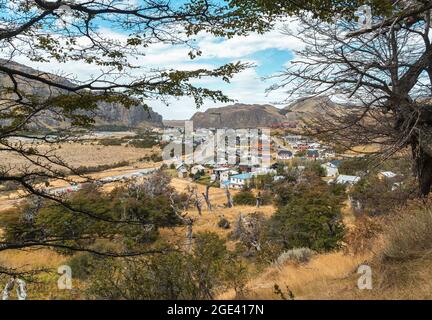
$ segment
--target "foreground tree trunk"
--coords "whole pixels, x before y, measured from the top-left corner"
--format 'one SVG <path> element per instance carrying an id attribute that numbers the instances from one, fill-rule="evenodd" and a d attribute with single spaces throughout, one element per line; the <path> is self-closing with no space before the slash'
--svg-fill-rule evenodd
<path id="1" fill-rule="evenodd" d="M 427 196 L 430 192 L 432 184 L 432 156 L 423 149 L 416 140 L 412 145 L 412 149 L 413 157 L 415 164 L 415 173 L 417 177 L 419 185 L 419 191 L 421 196 Z"/>

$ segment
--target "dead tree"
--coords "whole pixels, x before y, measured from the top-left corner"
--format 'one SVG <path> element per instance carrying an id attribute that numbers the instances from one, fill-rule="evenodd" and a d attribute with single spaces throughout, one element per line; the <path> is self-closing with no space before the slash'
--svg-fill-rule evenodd
<path id="1" fill-rule="evenodd" d="M 261 244 L 260 239 L 262 227 L 264 219 L 262 214 L 257 213 L 253 213 L 248 215 L 239 214 L 235 224 L 234 230 L 232 234 L 233 239 L 237 239 L 241 241 L 247 248 L 249 252 L 256 251 L 261 251 Z"/>
<path id="2" fill-rule="evenodd" d="M 188 210 L 192 201 L 196 203 L 193 199 L 194 195 L 196 195 L 196 191 L 188 186 L 187 190 L 188 192 L 188 196 L 185 202 L 181 203 L 177 203 L 174 196 L 175 194 L 171 192 L 170 197 L 171 207 L 176 215 L 180 220 L 186 227 L 186 235 L 185 248 L 187 251 L 191 251 L 193 246 L 193 227 L 195 219 L 189 216 L 189 212 Z"/>
<path id="3" fill-rule="evenodd" d="M 383 161 L 402 151 L 411 152 L 415 176 L 418 180 L 420 195 L 426 195 L 430 192 L 432 181 L 432 47 L 430 39 L 432 1 L 415 2 L 423 8 L 422 14 L 426 17 L 412 24 L 403 23 L 403 18 L 412 8 L 404 8 L 394 16 L 392 21 L 383 18 L 385 24 L 377 23 L 369 30 L 358 32 L 357 22 L 341 19 L 336 23 L 323 22 L 306 17 L 300 17 L 299 29 L 294 31 L 286 28 L 285 33 L 296 38 L 305 43 L 305 49 L 297 53 L 299 61 L 293 61 L 280 77 L 281 81 L 275 88 L 290 87 L 288 98 L 309 97 L 320 99 L 315 113 L 303 119 L 306 124 L 305 134 L 339 147 L 356 152 L 355 146 L 374 145 L 379 148 L 374 154 L 376 161 Z M 338 103 L 333 102 L 328 96 L 338 97 Z"/>
<path id="4" fill-rule="evenodd" d="M 226 205 L 228 208 L 232 208 L 234 206 L 230 191 L 229 192 L 229 187 L 227 186 L 225 186 L 225 192 L 227 199 L 227 203 Z"/>
<path id="5" fill-rule="evenodd" d="M 27 297 L 26 284 L 24 280 L 14 277 L 12 277 L 6 284 L 2 294 L 2 300 L 9 300 L 11 292 L 14 288 L 16 284 L 16 291 L 18 300 L 26 300 Z"/>
<path id="6" fill-rule="evenodd" d="M 198 196 L 197 194 L 195 200 L 195 205 L 198 211 L 198 213 L 201 217 L 202 213 L 202 205 L 201 200 Z"/>
<path id="7" fill-rule="evenodd" d="M 207 205 L 208 210 L 211 211 L 212 211 L 212 205 L 210 200 L 209 191 L 212 186 L 216 183 L 216 180 L 206 186 L 206 190 L 205 193 L 202 193 L 203 196 Z"/>
<path id="8" fill-rule="evenodd" d="M 261 192 L 258 192 L 257 196 L 256 197 L 256 207 L 259 208 L 260 208 L 261 202 Z"/>

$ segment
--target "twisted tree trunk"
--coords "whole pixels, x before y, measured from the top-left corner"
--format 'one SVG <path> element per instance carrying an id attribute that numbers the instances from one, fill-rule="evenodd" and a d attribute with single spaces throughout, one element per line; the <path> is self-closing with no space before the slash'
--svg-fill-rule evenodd
<path id="1" fill-rule="evenodd" d="M 427 196 L 430 192 L 432 184 L 432 156 L 427 152 L 425 150 L 417 140 L 412 145 L 412 151 L 415 164 L 415 173 L 417 177 L 419 185 L 419 191 L 421 196 Z"/>

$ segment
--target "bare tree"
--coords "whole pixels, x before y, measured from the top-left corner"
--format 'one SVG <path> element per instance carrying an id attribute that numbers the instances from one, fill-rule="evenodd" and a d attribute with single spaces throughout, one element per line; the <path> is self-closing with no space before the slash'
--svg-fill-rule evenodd
<path id="1" fill-rule="evenodd" d="M 328 99 L 322 99 L 320 110 L 314 117 L 304 120 L 307 125 L 306 133 L 328 142 L 352 150 L 359 145 L 372 145 L 379 146 L 379 150 L 376 154 L 379 160 L 385 159 L 406 148 L 410 148 L 421 195 L 427 195 L 430 191 L 432 180 L 432 115 L 431 111 L 432 69 L 432 47 L 430 41 L 431 1 L 409 1 L 408 6 L 395 8 L 393 17 L 384 19 L 374 24 L 371 29 L 359 31 L 355 21 L 343 19 L 330 23 L 302 16 L 298 21 L 298 30 L 287 28 L 283 31 L 304 41 L 305 49 L 297 53 L 297 57 L 280 76 L 282 81 L 274 88 L 287 88 L 290 98 L 326 96 L 338 97 L 338 104 Z M 416 21 L 408 23 L 406 17 L 411 17 L 414 11 L 417 12 Z"/>
<path id="2" fill-rule="evenodd" d="M 197 207 L 197 197 L 196 188 L 190 187 L 189 184 L 186 190 L 187 192 L 187 199 L 182 203 L 178 203 L 175 198 L 173 192 L 170 196 L 171 206 L 178 217 L 186 227 L 186 238 L 185 247 L 187 251 L 191 251 L 193 247 L 193 227 L 195 220 L 194 218 L 189 216 L 189 208 L 192 202 Z M 196 208 L 199 210 L 199 215 L 201 215 L 201 209 Z"/>
<path id="3" fill-rule="evenodd" d="M 209 192 L 211 187 L 214 186 L 217 181 L 216 180 L 206 185 L 206 189 L 205 193 L 202 193 L 203 196 L 207 205 L 208 210 L 211 211 L 212 211 L 212 204 L 211 204 Z"/>
<path id="4" fill-rule="evenodd" d="M 227 204 L 226 205 L 228 208 L 232 208 L 234 206 L 231 194 L 229 190 L 229 187 L 227 186 L 225 186 L 225 192 L 227 200 Z"/>
<path id="5" fill-rule="evenodd" d="M 257 196 L 256 197 L 256 207 L 259 208 L 261 206 L 262 200 L 261 192 L 258 192 Z"/>

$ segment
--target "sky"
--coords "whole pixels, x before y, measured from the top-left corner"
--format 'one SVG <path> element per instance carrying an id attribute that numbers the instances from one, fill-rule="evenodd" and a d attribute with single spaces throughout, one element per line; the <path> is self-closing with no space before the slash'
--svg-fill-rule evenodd
<path id="1" fill-rule="evenodd" d="M 202 51 L 202 55 L 192 60 L 187 56 L 190 48 L 157 43 L 146 49 L 145 56 L 141 56 L 133 63 L 150 68 L 163 68 L 181 70 L 191 70 L 199 68 L 216 68 L 226 63 L 239 61 L 252 63 L 252 67 L 234 76 L 230 83 L 226 83 L 218 79 L 200 79 L 192 83 L 211 89 L 220 89 L 230 98 L 239 103 L 258 104 L 274 104 L 281 103 L 287 97 L 283 90 L 275 92 L 266 93 L 266 89 L 273 83 L 274 79 L 264 79 L 281 71 L 295 56 L 295 51 L 302 48 L 301 41 L 283 34 L 281 30 L 283 24 L 278 24 L 274 30 L 261 35 L 253 33 L 246 37 L 235 37 L 230 39 L 216 38 L 208 34 L 200 34 L 196 39 L 196 46 Z M 197 110 L 191 98 L 181 98 L 177 99 L 169 99 L 169 107 L 159 101 L 147 101 L 149 105 L 165 119 L 170 120 L 178 120 L 189 119 L 196 111 L 204 111 L 208 108 L 223 106 L 228 104 L 206 101 L 201 108 Z M 70 62 L 61 65 L 53 63 L 49 64 L 30 61 L 26 56 L 15 57 L 16 61 L 43 71 L 71 75 L 81 80 L 89 79 L 100 73 L 96 66 L 90 66 L 80 62 Z M 125 36 L 117 31 L 111 29 L 107 26 L 101 26 L 100 33 L 111 38 L 124 40 Z"/>
<path id="2" fill-rule="evenodd" d="M 178 69 L 200 67 L 215 68 L 226 63 L 239 61 L 252 63 L 253 66 L 238 74 L 228 83 L 215 79 L 207 79 L 196 82 L 203 86 L 212 89 L 220 89 L 230 98 L 239 103 L 256 104 L 273 104 L 277 106 L 287 97 L 283 90 L 275 92 L 266 93 L 266 89 L 276 80 L 267 78 L 282 71 L 284 67 L 295 57 L 295 50 L 300 49 L 302 45 L 297 39 L 290 38 L 282 34 L 280 30 L 277 29 L 263 35 L 253 34 L 247 37 L 239 37 L 227 40 L 217 40 L 209 38 L 198 41 L 198 45 L 203 52 L 202 56 L 191 61 L 183 54 L 171 54 L 174 49 L 164 48 L 164 54 L 167 60 L 163 62 Z M 153 104 L 153 109 L 162 115 L 166 119 L 188 119 L 197 111 L 205 111 L 207 108 L 223 106 L 227 104 L 208 101 L 198 110 L 195 107 L 191 99 L 184 98 L 177 100 L 171 100 L 169 108 L 159 103 Z"/>

